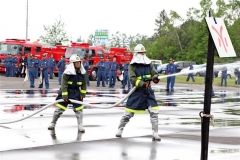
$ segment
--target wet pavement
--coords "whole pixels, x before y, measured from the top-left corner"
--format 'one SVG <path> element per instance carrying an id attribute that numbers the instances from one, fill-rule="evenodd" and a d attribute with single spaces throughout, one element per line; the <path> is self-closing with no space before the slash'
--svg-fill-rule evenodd
<path id="1" fill-rule="evenodd" d="M 59 160 L 67 159 L 72 160 L 88 159 L 101 160 L 130 160 L 134 159 L 151 160 L 159 159 L 168 160 L 194 160 L 200 159 L 201 147 L 200 137 L 201 131 L 201 120 L 198 113 L 203 110 L 203 102 L 204 88 L 200 85 L 176 85 L 174 93 L 168 93 L 164 90 L 165 84 L 153 86 L 156 97 L 161 107 L 159 113 L 159 134 L 162 138 L 161 142 L 153 142 L 151 138 L 151 127 L 148 113 L 134 116 L 126 127 L 123 133 L 123 138 L 115 138 L 115 134 L 121 117 L 124 112 L 122 105 L 111 109 L 98 109 L 88 108 L 84 110 L 84 127 L 87 133 L 81 134 L 77 132 L 77 122 L 72 109 L 66 110 L 57 123 L 55 134 L 47 129 L 53 115 L 54 107 L 49 108 L 29 119 L 16 123 L 4 125 L 0 125 L 0 160 L 14 160 L 20 157 L 26 160 L 30 159 Z M 239 104 L 240 90 L 236 88 L 214 87 L 215 95 L 212 99 L 212 108 L 211 112 L 214 116 L 214 127 L 210 126 L 209 160 L 238 160 L 240 155 L 240 108 Z M 18 119 L 26 116 L 54 101 L 57 94 L 58 88 L 56 80 L 51 80 L 51 89 L 47 90 L 38 90 L 40 89 L 29 90 L 27 86 L 19 86 L 19 79 L 11 79 L 15 82 L 11 87 L 10 83 L 0 76 L 0 95 L 1 99 L 0 104 L 0 122 Z M 89 103 L 102 105 L 104 107 L 114 103 L 126 95 L 122 89 L 114 89 L 90 87 L 88 94 L 84 101 Z"/>

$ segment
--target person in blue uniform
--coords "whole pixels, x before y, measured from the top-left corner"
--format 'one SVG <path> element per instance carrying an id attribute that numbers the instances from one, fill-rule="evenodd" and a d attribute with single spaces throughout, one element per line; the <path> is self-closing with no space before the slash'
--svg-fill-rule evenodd
<path id="1" fill-rule="evenodd" d="M 65 69 L 65 56 L 62 56 L 60 61 L 57 63 L 58 73 L 58 82 L 60 86 L 61 84 L 62 75 Z"/>
<path id="2" fill-rule="evenodd" d="M 34 55 L 33 58 L 35 62 L 35 79 L 38 79 L 39 75 L 40 67 L 40 61 L 36 55 Z"/>
<path id="3" fill-rule="evenodd" d="M 128 88 L 129 91 L 131 88 L 131 82 L 130 81 L 128 69 L 129 69 L 129 62 L 126 61 L 123 66 L 123 77 L 122 88 L 125 89 L 126 84 Z"/>
<path id="4" fill-rule="evenodd" d="M 134 49 L 134 54 L 133 58 L 130 63 L 129 67 L 129 71 L 130 79 L 132 83 L 132 85 L 136 87 L 136 89 L 129 97 L 126 104 L 125 110 L 125 114 L 121 118 L 116 137 L 122 137 L 122 135 L 124 128 L 129 121 L 134 115 L 136 113 L 140 113 L 145 112 L 146 109 L 149 112 L 150 116 L 150 120 L 152 125 L 153 135 L 153 140 L 161 141 L 159 140 L 161 140 L 158 134 L 158 111 L 159 107 L 155 98 L 154 92 L 151 87 L 151 81 L 155 82 L 153 83 L 158 83 L 159 81 L 158 77 L 157 72 L 146 55 L 146 51 L 144 46 L 142 44 L 138 44 Z"/>
<path id="5" fill-rule="evenodd" d="M 83 63 L 84 68 L 86 71 L 87 72 L 88 72 L 90 65 L 89 66 L 89 61 L 87 57 L 85 57 Z M 86 76 L 87 86 L 90 86 L 89 77 L 87 73 Z"/>
<path id="6" fill-rule="evenodd" d="M 50 77 L 50 79 L 53 79 L 53 75 L 54 73 L 53 72 L 56 65 L 56 63 L 53 57 L 53 55 L 51 55 L 51 56 L 48 60 L 48 69 Z"/>
<path id="7" fill-rule="evenodd" d="M 116 57 L 113 57 L 113 60 L 110 64 L 109 80 L 109 88 L 114 88 L 115 86 L 117 75 L 116 76 L 117 73 L 118 65 L 116 61 Z"/>
<path id="8" fill-rule="evenodd" d="M 187 77 L 186 81 L 189 81 L 190 77 L 194 83 L 195 81 L 193 73 L 189 73 Z M 190 64 L 189 69 L 189 70 L 193 70 L 194 69 L 192 64 Z"/>
<path id="9" fill-rule="evenodd" d="M 43 88 L 43 84 L 45 81 L 45 88 L 48 89 L 49 89 L 49 84 L 48 69 L 48 64 L 49 62 L 47 58 L 47 54 L 45 54 L 47 53 L 43 54 L 43 58 L 40 62 L 40 66 L 39 64 L 41 77 L 43 79 L 39 80 L 42 82 L 40 83 L 38 88 Z"/>
<path id="10" fill-rule="evenodd" d="M 221 82 L 221 86 L 223 86 L 223 82 L 225 87 L 227 86 L 227 67 L 224 67 L 223 71 L 222 69 Z"/>
<path id="11" fill-rule="evenodd" d="M 101 57 L 100 60 L 97 65 L 98 70 L 97 73 L 97 87 L 101 86 L 100 85 L 100 82 L 102 82 L 102 87 L 105 87 L 105 82 L 106 68 L 105 62 L 103 61 L 103 57 Z"/>
<path id="12" fill-rule="evenodd" d="M 6 58 L 4 63 L 5 63 L 6 72 L 5 75 L 7 77 L 11 77 L 12 75 L 13 70 L 12 67 L 13 63 L 13 59 L 11 54 L 8 54 L 7 58 Z"/>
<path id="13" fill-rule="evenodd" d="M 166 74 L 169 75 L 173 74 L 177 72 L 177 67 L 174 63 L 173 59 L 171 59 L 170 58 L 169 63 L 166 68 Z M 169 76 L 171 77 L 167 77 L 167 82 L 166 91 L 174 91 L 175 77 L 176 76 Z"/>
<path id="14" fill-rule="evenodd" d="M 111 61 L 110 63 L 109 58 L 107 58 L 105 63 L 106 69 L 106 76 L 105 74 L 106 85 L 110 84 L 109 83 L 109 77 L 110 69 L 110 65 Z"/>
<path id="15" fill-rule="evenodd" d="M 236 77 L 236 84 L 239 85 L 240 85 L 240 68 L 236 68 L 234 72 Z"/>
<path id="16" fill-rule="evenodd" d="M 17 58 L 13 56 L 12 59 L 12 72 L 10 73 L 12 73 L 11 77 L 16 77 L 18 72 L 18 59 Z"/>
<path id="17" fill-rule="evenodd" d="M 36 63 L 35 59 L 34 59 L 32 54 L 30 54 L 27 60 L 28 77 L 29 77 L 30 84 L 30 88 L 34 88 L 35 86 L 36 72 L 36 68 L 35 70 Z"/>
<path id="18" fill-rule="evenodd" d="M 67 65 L 62 77 L 62 83 L 57 97 L 56 100 L 63 99 L 64 101 L 65 102 L 60 102 L 56 104 L 56 109 L 54 113 L 52 121 L 49 127 L 47 128 L 50 130 L 54 130 L 55 128 L 56 123 L 58 119 L 63 113 L 67 108 L 68 104 L 72 104 L 73 106 L 73 110 L 75 113 L 77 119 L 78 127 L 78 131 L 84 133 L 85 131 L 82 124 L 83 115 L 82 111 L 83 109 L 83 105 L 73 103 L 69 101 L 69 99 L 73 99 L 78 101 L 82 101 L 86 94 L 87 93 L 86 88 L 86 72 L 83 66 L 80 58 L 77 54 L 73 54 L 70 58 L 70 63 L 71 64 Z"/>

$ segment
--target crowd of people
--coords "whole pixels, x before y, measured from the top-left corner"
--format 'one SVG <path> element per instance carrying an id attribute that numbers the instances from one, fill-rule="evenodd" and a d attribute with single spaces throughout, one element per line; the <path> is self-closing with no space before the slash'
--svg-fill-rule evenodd
<path id="1" fill-rule="evenodd" d="M 100 87 L 100 83 L 102 86 L 102 87 L 106 87 L 107 84 L 109 88 L 114 88 L 116 84 L 117 76 L 121 71 L 122 75 L 122 79 L 121 83 L 122 85 L 122 89 L 125 89 L 126 85 L 128 90 L 132 89 L 131 88 L 128 72 L 129 61 L 125 61 L 121 64 L 118 64 L 116 61 L 116 57 L 113 57 L 113 60 L 110 62 L 108 58 L 105 62 L 103 59 L 103 57 L 101 57 L 100 60 L 96 66 L 97 68 L 97 82 L 96 87 Z M 85 65 L 83 66 L 86 66 L 84 61 L 83 63 Z M 88 69 L 85 67 L 86 70 Z"/>
<path id="2" fill-rule="evenodd" d="M 8 55 L 5 60 L 6 73 L 5 74 L 6 77 L 25 77 L 30 83 L 30 88 L 35 88 L 35 80 L 39 78 L 40 78 L 40 83 L 38 87 L 39 88 L 43 88 L 43 84 L 45 83 L 45 88 L 49 90 L 49 78 L 53 80 L 54 74 L 54 70 L 56 66 L 58 70 L 59 77 L 58 81 L 60 86 L 61 82 L 61 76 L 65 68 L 65 59 L 63 55 L 61 59 L 57 64 L 52 55 L 51 54 L 48 58 L 46 53 L 44 53 L 41 60 L 35 55 L 30 54 L 27 58 L 23 55 L 19 60 L 11 54 Z"/>
<path id="3" fill-rule="evenodd" d="M 64 56 L 62 56 L 60 61 L 57 64 L 52 55 L 48 56 L 46 52 L 42 57 L 41 61 L 36 55 L 29 54 L 27 58 L 23 55 L 19 60 L 11 54 L 8 55 L 5 61 L 6 72 L 5 77 L 22 77 L 24 78 L 27 74 L 27 79 L 30 83 L 30 88 L 35 88 L 35 80 L 40 78 L 40 84 L 38 84 L 38 88 L 43 88 L 45 84 L 45 89 L 49 89 L 50 85 L 49 83 L 49 79 L 53 79 L 54 75 L 54 69 L 57 68 L 58 72 L 58 84 L 61 85 L 62 76 L 65 69 L 66 64 L 66 60 Z M 100 86 L 104 87 L 108 86 L 110 88 L 115 88 L 118 73 L 122 77 L 121 82 L 121 88 L 129 90 L 131 89 L 131 85 L 130 80 L 128 75 L 128 71 L 129 61 L 125 61 L 121 64 L 116 63 L 116 57 L 113 57 L 113 59 L 110 63 L 109 59 L 103 60 L 102 56 L 96 66 L 97 70 L 96 79 L 96 87 L 100 87 Z M 83 66 L 87 72 L 89 70 L 90 64 L 88 58 L 82 59 Z M 87 86 L 90 86 L 89 77 L 87 74 L 86 78 Z"/>

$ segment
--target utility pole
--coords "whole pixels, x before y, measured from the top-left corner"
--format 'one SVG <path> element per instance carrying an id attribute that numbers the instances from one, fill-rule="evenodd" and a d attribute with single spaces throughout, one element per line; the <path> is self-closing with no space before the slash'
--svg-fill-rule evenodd
<path id="1" fill-rule="evenodd" d="M 213 71 L 214 59 L 215 45 L 212 37 L 210 32 L 209 30 L 208 47 L 207 64 L 206 73 L 205 84 L 204 103 L 204 108 L 203 112 L 200 112 L 200 116 L 202 120 L 201 129 L 201 156 L 200 160 L 207 160 L 208 158 L 208 154 L 209 136 L 209 126 L 210 118 L 212 118 L 211 113 L 210 115 L 211 109 L 211 99 L 213 91 L 212 87 L 213 77 Z M 209 11 L 209 17 L 211 17 L 211 11 Z"/>
<path id="2" fill-rule="evenodd" d="M 177 38 L 178 42 L 181 52 L 182 54 L 183 52 L 182 45 L 178 34 L 176 28 L 175 31 Z"/>
<path id="3" fill-rule="evenodd" d="M 25 39 L 27 42 L 28 38 L 28 0 L 26 0 L 26 4 L 27 2 L 26 7 L 26 34 Z"/>

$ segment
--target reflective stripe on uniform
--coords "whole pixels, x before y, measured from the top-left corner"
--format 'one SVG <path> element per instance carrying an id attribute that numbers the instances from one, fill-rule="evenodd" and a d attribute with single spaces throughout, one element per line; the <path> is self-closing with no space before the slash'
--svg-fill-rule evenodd
<path id="1" fill-rule="evenodd" d="M 135 86 L 138 86 L 141 80 L 137 79 L 135 83 Z"/>
<path id="2" fill-rule="evenodd" d="M 83 109 L 85 107 L 82 105 L 80 106 L 75 108 L 76 111 L 79 111 Z"/>
<path id="3" fill-rule="evenodd" d="M 62 95 L 68 95 L 68 92 L 62 92 Z"/>
<path id="4" fill-rule="evenodd" d="M 61 109 L 66 110 L 68 108 L 58 103 L 56 103 L 56 106 Z"/>
<path id="5" fill-rule="evenodd" d="M 82 90 L 80 91 L 82 94 L 86 94 L 88 92 L 86 90 Z"/>
<path id="6" fill-rule="evenodd" d="M 82 85 L 82 82 L 77 82 L 77 85 Z"/>
<path id="7" fill-rule="evenodd" d="M 142 78 L 143 77 L 139 76 L 138 75 L 137 80 L 141 80 Z"/>
<path id="8" fill-rule="evenodd" d="M 135 87 L 136 85 L 137 87 L 142 79 L 143 81 L 151 79 L 151 75 L 142 75 L 144 76 L 139 76 L 135 79 L 137 79 L 135 83 Z"/>
<path id="9" fill-rule="evenodd" d="M 138 76 L 137 79 L 139 80 L 146 79 L 150 79 L 151 77 L 151 75 L 141 75 L 143 76 Z"/>
<path id="10" fill-rule="evenodd" d="M 159 110 L 160 108 L 160 106 L 155 106 L 150 108 L 153 110 Z"/>
<path id="11" fill-rule="evenodd" d="M 145 110 L 137 110 L 126 108 L 125 107 L 125 111 L 129 113 L 134 113 L 141 114 L 146 113 Z"/>
<path id="12" fill-rule="evenodd" d="M 68 81 L 67 84 L 71 84 L 70 85 L 74 83 L 72 81 Z"/>

